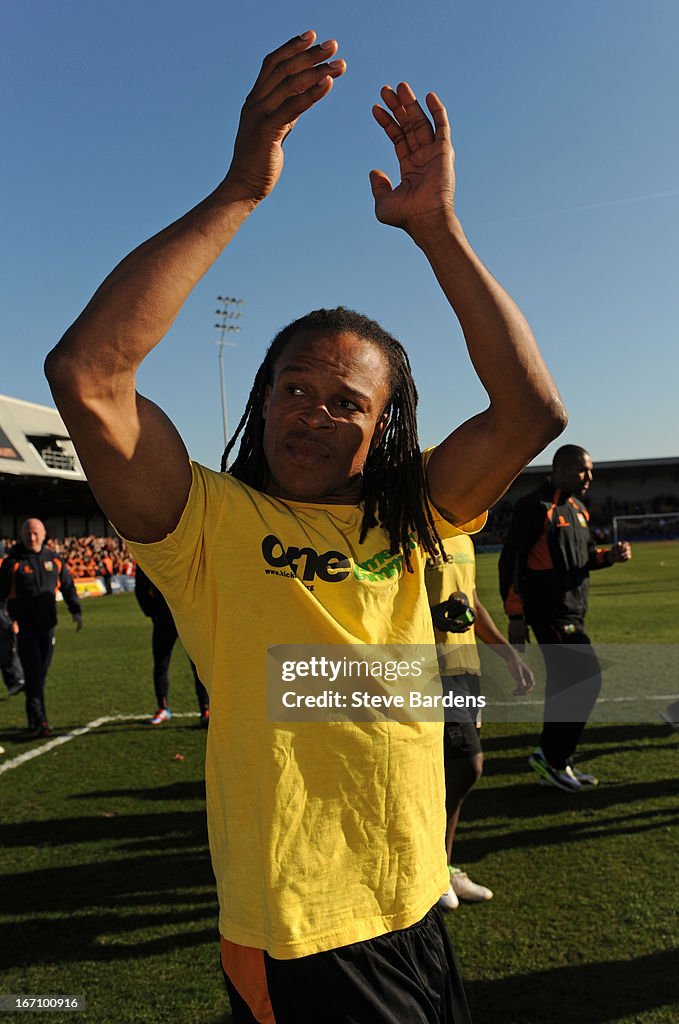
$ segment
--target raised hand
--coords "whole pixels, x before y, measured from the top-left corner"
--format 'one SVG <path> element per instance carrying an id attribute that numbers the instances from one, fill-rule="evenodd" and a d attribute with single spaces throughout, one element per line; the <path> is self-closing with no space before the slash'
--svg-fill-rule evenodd
<path id="1" fill-rule="evenodd" d="M 373 106 L 373 115 L 393 144 L 399 163 L 401 181 L 395 188 L 386 174 L 380 170 L 371 170 L 370 177 L 377 218 L 383 223 L 402 228 L 412 234 L 420 224 L 426 224 L 432 220 L 452 218 L 454 210 L 454 155 L 446 109 L 435 93 L 427 93 L 426 104 L 433 120 L 433 125 L 407 83 L 400 83 L 396 90 L 386 85 L 381 91 L 381 96 L 388 110 L 378 105 Z"/>
<path id="2" fill-rule="evenodd" d="M 338 43 L 333 39 L 314 46 L 315 32 L 309 31 L 290 40 L 265 58 L 259 75 L 242 108 L 232 162 L 224 183 L 244 199 L 258 202 L 271 192 L 280 176 L 284 161 L 282 143 L 302 114 L 326 95 L 332 87 L 334 79 L 342 75 L 347 68 L 344 60 L 330 60 L 337 51 Z"/>

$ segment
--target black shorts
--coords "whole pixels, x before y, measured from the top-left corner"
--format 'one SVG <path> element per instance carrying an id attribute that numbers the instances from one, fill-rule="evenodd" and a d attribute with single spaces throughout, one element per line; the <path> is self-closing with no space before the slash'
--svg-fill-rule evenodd
<path id="1" fill-rule="evenodd" d="M 478 726 L 481 718 L 480 709 L 471 705 L 445 709 L 444 736 L 444 759 L 470 758 L 483 752 L 482 751 Z M 470 697 L 478 698 L 480 694 L 480 677 L 469 673 L 455 676 L 442 676 L 442 683 L 444 692 L 465 698 Z"/>
<path id="2" fill-rule="evenodd" d="M 278 960 L 263 952 L 266 982 L 275 1024 L 432 1024 L 471 1024 L 468 1007 L 447 931 L 440 911 L 434 906 L 423 919 L 410 927 L 332 950 L 294 959 Z M 235 1024 L 255 1024 L 256 1019 L 225 974 Z"/>

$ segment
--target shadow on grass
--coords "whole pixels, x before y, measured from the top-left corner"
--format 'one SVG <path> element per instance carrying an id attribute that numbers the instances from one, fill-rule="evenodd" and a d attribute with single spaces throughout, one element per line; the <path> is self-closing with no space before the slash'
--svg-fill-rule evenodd
<path id="1" fill-rule="evenodd" d="M 0 929 L 0 946 L 5 967 L 30 966 L 40 962 L 76 962 L 80 960 L 126 960 L 137 955 L 149 956 L 218 941 L 217 900 L 208 850 L 204 809 L 184 811 L 91 816 L 7 825 L 3 829 L 3 848 L 21 848 L 26 850 L 26 863 L 43 863 L 52 847 L 61 847 L 60 865 L 4 873 L 0 906 L 4 921 Z M 175 799 L 187 790 L 202 792 L 202 783 L 181 783 L 159 788 Z M 97 863 L 86 861 L 97 850 Z"/>
<path id="2" fill-rule="evenodd" d="M 655 831 L 679 825 L 679 800 L 667 798 L 679 793 L 676 783 L 665 781 L 644 782 L 604 787 L 573 794 L 531 783 L 510 786 L 511 800 L 506 787 L 488 787 L 475 789 L 468 799 L 467 816 L 457 838 L 460 859 L 466 863 L 477 862 L 492 853 L 506 850 L 556 846 L 590 840 Z M 644 809 L 642 801 L 664 799 L 664 806 Z M 626 810 L 637 801 L 642 802 L 642 809 Z M 532 819 L 547 819 L 532 827 L 527 823 Z M 621 805 L 621 813 L 609 813 L 617 805 Z M 495 818 L 492 829 L 484 823 Z"/>
<path id="3" fill-rule="evenodd" d="M 105 790 L 101 789 L 72 794 L 70 798 L 75 800 L 88 799 L 131 798 L 144 801 L 169 800 L 183 801 L 188 800 L 205 800 L 205 785 L 204 780 L 191 780 L 170 783 L 164 786 L 158 786 L 151 789 L 141 789 L 137 787 Z"/>
<path id="4" fill-rule="evenodd" d="M 466 982 L 465 986 L 474 1024 L 561 1024 L 572 1024 L 576 1020 L 586 1024 L 603 1024 L 621 1019 L 632 1020 L 645 1011 L 667 1007 L 669 1016 L 677 998 L 677 950 L 668 950 L 633 959 L 572 965 L 499 979 Z"/>
<path id="5" fill-rule="evenodd" d="M 127 814 L 111 810 L 99 814 L 66 819 L 52 819 L 3 825 L 2 844 L 5 849 L 12 847 L 58 847 L 84 843 L 115 843 L 115 849 L 127 849 L 126 842 L 147 841 L 151 847 L 159 840 L 164 840 L 166 848 L 194 847 L 198 844 L 207 846 L 207 836 L 204 810 L 166 812 L 148 815 L 143 813 Z"/>
<path id="6" fill-rule="evenodd" d="M 99 736 L 110 735 L 120 735 L 122 730 L 127 734 L 135 733 L 149 735 L 153 733 L 153 727 L 149 727 L 148 716 L 121 722 L 113 721 L 97 727 L 96 732 Z M 0 742 L 12 745 L 16 744 L 20 753 L 28 743 L 40 744 L 45 742 L 44 738 L 39 738 L 29 731 L 27 725 L 24 723 L 20 725 L 6 725 L 0 728 Z M 179 738 L 187 732 L 206 734 L 206 730 L 200 726 L 198 712 L 190 714 L 186 720 L 175 718 L 170 725 L 162 726 L 164 732 Z M 54 730 L 52 738 L 62 737 L 84 727 L 87 723 L 81 720 L 75 720 L 68 722 L 60 721 L 57 725 L 52 722 Z M 93 718 L 97 717 L 93 712 Z"/>
<path id="7" fill-rule="evenodd" d="M 598 744 L 608 748 L 597 752 L 587 749 L 586 758 L 616 752 L 617 745 L 622 750 L 635 749 L 636 744 L 645 743 L 649 740 L 659 740 L 666 741 L 672 738 L 672 734 L 668 726 L 659 723 L 617 724 L 601 724 L 595 723 L 587 725 L 580 745 L 588 748 Z M 523 764 L 538 742 L 541 724 L 534 729 L 518 733 L 512 733 L 501 735 L 489 735 L 486 729 L 482 729 L 481 736 L 484 751 L 488 754 L 498 751 L 525 749 Z M 489 723 L 494 729 L 503 727 L 501 723 Z"/>
<path id="8" fill-rule="evenodd" d="M 44 739 L 36 737 L 34 733 L 28 729 L 25 723 L 20 726 L 6 726 L 0 730 L 0 742 L 10 745 L 16 744 L 17 748 L 16 753 L 22 753 L 28 743 L 45 743 Z M 7 751 L 8 755 L 11 756 L 12 751 Z"/>

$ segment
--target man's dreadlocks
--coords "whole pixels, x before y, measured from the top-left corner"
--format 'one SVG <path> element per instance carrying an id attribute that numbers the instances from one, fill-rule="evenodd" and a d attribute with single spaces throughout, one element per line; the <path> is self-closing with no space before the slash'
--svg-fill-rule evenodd
<path id="1" fill-rule="evenodd" d="M 385 409 L 389 418 L 381 441 L 368 456 L 364 468 L 361 500 L 364 511 L 360 536 L 361 543 L 371 528 L 381 524 L 389 536 L 391 554 L 402 552 L 408 570 L 412 572 L 409 537 L 413 528 L 421 544 L 433 558 L 444 552 L 433 520 L 426 494 L 426 484 L 417 434 L 416 410 L 418 397 L 407 354 L 401 344 L 375 321 L 344 307 L 313 311 L 289 324 L 279 332 L 270 345 L 257 372 L 244 413 L 222 456 L 221 471 L 226 471 L 229 455 L 241 433 L 242 437 L 237 456 L 228 473 L 253 488 L 265 491 L 269 477 L 263 442 L 265 423 L 263 412 L 266 387 L 273 382 L 275 364 L 292 337 L 303 331 L 322 331 L 326 333 L 352 332 L 378 347 L 385 355 L 389 369 L 390 397 Z"/>

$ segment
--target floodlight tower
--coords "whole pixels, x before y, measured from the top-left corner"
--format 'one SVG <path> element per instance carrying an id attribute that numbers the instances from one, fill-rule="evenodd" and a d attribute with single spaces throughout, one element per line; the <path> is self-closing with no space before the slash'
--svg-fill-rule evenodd
<path id="1" fill-rule="evenodd" d="M 214 326 L 219 332 L 219 337 L 216 343 L 219 347 L 219 365 L 224 441 L 225 448 L 228 442 L 228 426 L 227 405 L 223 366 L 223 355 L 225 346 L 236 347 L 234 342 L 225 340 L 228 333 L 236 333 L 240 332 L 240 326 L 234 324 L 230 321 L 239 319 L 243 316 L 238 307 L 243 304 L 244 299 L 218 295 L 217 300 L 220 305 L 215 312 L 219 320 Z"/>

